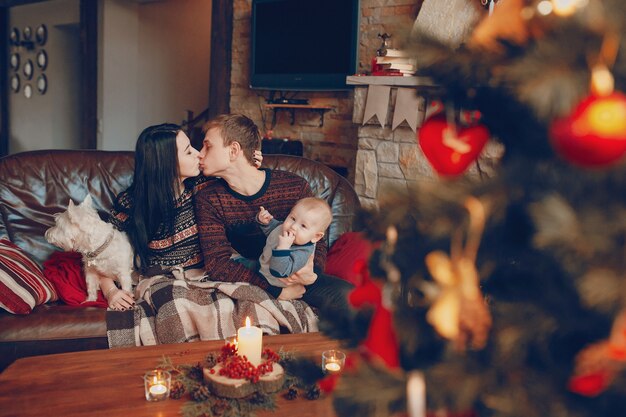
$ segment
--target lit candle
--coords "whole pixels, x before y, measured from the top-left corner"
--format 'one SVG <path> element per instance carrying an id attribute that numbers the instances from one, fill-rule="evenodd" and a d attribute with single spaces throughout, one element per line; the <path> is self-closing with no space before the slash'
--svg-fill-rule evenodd
<path id="1" fill-rule="evenodd" d="M 330 350 L 322 353 L 322 368 L 324 372 L 333 373 L 340 372 L 342 369 L 345 362 L 345 355 L 343 352 L 336 350 Z"/>
<path id="2" fill-rule="evenodd" d="M 154 379 L 154 385 L 150 386 L 149 391 L 152 395 L 160 395 L 164 394 L 167 390 L 166 386 L 157 382 L 156 377 Z"/>
<path id="3" fill-rule="evenodd" d="M 426 394 L 425 381 L 423 373 L 419 371 L 411 371 L 408 376 L 407 387 L 407 409 L 409 417 L 426 417 Z"/>
<path id="4" fill-rule="evenodd" d="M 171 375 L 168 371 L 154 370 L 146 373 L 144 377 L 145 385 L 145 392 L 146 400 L 151 401 L 159 401 L 167 399 L 169 395 L 169 388 L 171 381 Z"/>
<path id="5" fill-rule="evenodd" d="M 340 365 L 336 362 L 330 362 L 325 365 L 325 369 L 330 372 L 337 372 L 341 370 L 341 369 Z"/>
<path id="6" fill-rule="evenodd" d="M 246 326 L 239 328 L 237 333 L 238 335 L 237 339 L 238 343 L 238 354 L 241 356 L 245 356 L 249 362 L 256 366 L 261 365 L 262 341 L 262 330 L 256 326 L 251 326 L 249 317 L 246 317 Z"/>

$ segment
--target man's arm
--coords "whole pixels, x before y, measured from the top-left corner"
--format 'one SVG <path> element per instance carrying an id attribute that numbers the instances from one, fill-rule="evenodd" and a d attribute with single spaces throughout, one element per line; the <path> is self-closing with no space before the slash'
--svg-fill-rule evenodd
<path id="1" fill-rule="evenodd" d="M 280 294 L 281 288 L 271 286 L 266 279 L 255 271 L 250 270 L 243 265 L 230 259 L 233 249 L 226 235 L 225 224 L 220 214 L 210 200 L 210 193 L 202 192 L 196 196 L 195 205 L 196 220 L 198 228 L 199 238 L 205 265 L 205 269 L 211 279 L 216 281 L 237 282 L 246 282 L 260 287 L 276 298 Z"/>

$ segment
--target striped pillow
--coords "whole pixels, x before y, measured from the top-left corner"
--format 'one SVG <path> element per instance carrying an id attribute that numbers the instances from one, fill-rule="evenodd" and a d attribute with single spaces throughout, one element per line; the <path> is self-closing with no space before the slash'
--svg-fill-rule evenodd
<path id="1" fill-rule="evenodd" d="M 57 300 L 58 296 L 54 287 L 44 276 L 40 267 L 25 254 L 22 250 L 7 239 L 0 239 L 0 307 L 14 314 L 29 314 L 36 305 Z"/>

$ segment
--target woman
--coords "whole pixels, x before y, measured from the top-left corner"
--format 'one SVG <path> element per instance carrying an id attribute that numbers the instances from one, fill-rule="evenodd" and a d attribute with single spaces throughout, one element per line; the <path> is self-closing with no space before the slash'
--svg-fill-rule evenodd
<path id="1" fill-rule="evenodd" d="M 117 196 L 111 215 L 110 222 L 118 229 L 126 232 L 135 251 L 135 268 L 144 275 L 150 275 L 169 270 L 176 266 L 182 266 L 185 270 L 202 268 L 203 264 L 194 216 L 192 196 L 205 183 L 207 179 L 199 175 L 199 152 L 191 146 L 189 138 L 178 125 L 165 123 L 146 128 L 139 136 L 135 151 L 135 163 L 133 183 L 128 189 Z M 112 279 L 101 278 L 100 287 L 111 309 L 124 310 L 130 308 L 134 303 L 133 294 L 118 289 Z"/>

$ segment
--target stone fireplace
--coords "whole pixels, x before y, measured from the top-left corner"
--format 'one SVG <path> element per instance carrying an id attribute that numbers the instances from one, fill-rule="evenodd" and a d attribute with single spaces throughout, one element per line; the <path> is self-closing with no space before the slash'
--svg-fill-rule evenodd
<path id="1" fill-rule="evenodd" d="M 376 208 L 378 198 L 388 190 L 394 188 L 405 188 L 414 182 L 421 180 L 435 180 L 437 176 L 419 147 L 417 136 L 421 124 L 432 108 L 428 106 L 429 100 L 437 97 L 437 87 L 430 79 L 423 77 L 390 77 L 354 76 L 348 78 L 347 83 L 354 86 L 353 123 L 358 125 L 357 132 L 358 137 L 354 185 L 364 208 Z M 406 121 L 401 123 L 393 130 L 392 123 L 396 109 L 398 89 L 410 88 L 419 97 L 416 110 L 410 113 L 418 119 L 412 122 L 418 127 L 415 133 Z M 390 86 L 390 91 L 385 120 L 379 120 L 376 116 L 364 121 L 369 87 L 374 85 Z M 483 151 L 477 164 L 473 164 L 466 175 L 475 176 L 484 175 L 491 176 L 493 169 L 503 151 L 502 146 L 491 140 Z"/>

